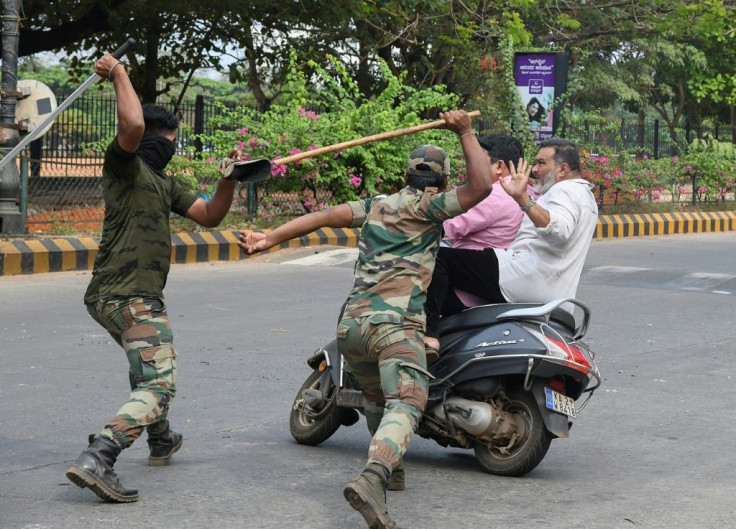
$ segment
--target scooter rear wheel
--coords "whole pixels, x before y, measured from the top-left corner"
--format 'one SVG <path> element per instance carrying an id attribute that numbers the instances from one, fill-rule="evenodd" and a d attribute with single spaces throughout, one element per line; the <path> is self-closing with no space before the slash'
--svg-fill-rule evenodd
<path id="1" fill-rule="evenodd" d="M 336 405 L 335 398 L 337 389 L 330 377 L 329 371 L 322 372 L 315 370 L 308 377 L 299 390 L 291 409 L 290 418 L 290 431 L 294 439 L 301 444 L 310 445 L 317 445 L 331 437 L 342 423 L 344 414 L 347 410 Z M 306 404 L 302 395 L 305 389 L 319 389 L 322 384 L 323 403 L 315 409 Z"/>
<path id="2" fill-rule="evenodd" d="M 482 467 L 488 472 L 495 475 L 516 477 L 525 475 L 532 470 L 541 462 L 549 448 L 553 436 L 546 428 L 536 400 L 532 392 L 516 387 L 507 391 L 507 398 L 503 402 L 504 411 L 512 413 L 523 420 L 526 426 L 525 436 L 509 447 L 477 442 L 474 447 L 475 454 Z"/>

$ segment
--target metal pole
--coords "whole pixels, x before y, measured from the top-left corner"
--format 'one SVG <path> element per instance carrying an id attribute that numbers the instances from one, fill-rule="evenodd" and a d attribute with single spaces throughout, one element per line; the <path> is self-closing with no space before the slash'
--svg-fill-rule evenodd
<path id="1" fill-rule="evenodd" d="M 252 182 L 248 182 L 248 217 L 249 222 L 252 222 L 255 216 L 256 202 L 255 198 L 256 188 L 255 184 Z"/>
<path id="2" fill-rule="evenodd" d="M 23 226 L 23 232 L 25 232 L 27 216 L 28 187 L 29 167 L 29 158 L 25 155 L 21 153 L 20 162 L 20 177 L 21 181 L 20 200 L 19 208 L 21 213 Z"/>
<path id="3" fill-rule="evenodd" d="M 13 148 L 19 141 L 19 134 L 15 121 L 17 99 L 20 95 L 17 90 L 17 72 L 19 29 L 20 23 L 20 0 L 3 0 L 2 25 L 2 78 L 0 86 L 0 151 Z M 9 164 L 10 158 L 5 154 L 6 164 L 1 165 L 0 178 L 0 233 L 22 233 L 24 229 L 21 212 L 16 204 L 20 188 L 20 180 L 18 168 L 16 163 Z"/>
<path id="4" fill-rule="evenodd" d="M 195 151 L 200 154 L 203 150 L 203 145 L 201 137 L 204 131 L 204 97 L 200 94 L 196 96 L 195 103 L 194 124 L 194 128 L 193 132 L 196 137 L 194 142 L 195 146 Z"/>

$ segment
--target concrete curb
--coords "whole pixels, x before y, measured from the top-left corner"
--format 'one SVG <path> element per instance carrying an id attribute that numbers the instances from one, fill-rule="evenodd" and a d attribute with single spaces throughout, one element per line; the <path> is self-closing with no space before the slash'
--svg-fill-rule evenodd
<path id="1" fill-rule="evenodd" d="M 14 275 L 92 269 L 100 238 L 84 237 L 58 237 L 45 239 L 19 239 L 0 242 L 0 275 Z M 600 215 L 594 236 L 595 239 L 732 231 L 736 231 L 736 212 L 693 212 L 654 214 Z M 172 234 L 172 263 L 187 263 L 236 260 L 251 258 L 237 246 L 238 230 L 228 231 L 194 232 Z M 282 249 L 324 245 L 356 247 L 359 230 L 325 228 L 303 237 L 286 242 L 265 252 L 271 253 Z"/>

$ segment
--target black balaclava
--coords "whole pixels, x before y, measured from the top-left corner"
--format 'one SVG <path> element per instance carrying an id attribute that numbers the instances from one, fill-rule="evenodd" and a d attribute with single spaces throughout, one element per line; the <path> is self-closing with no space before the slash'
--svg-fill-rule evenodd
<path id="1" fill-rule="evenodd" d="M 156 134 L 146 133 L 142 138 L 138 148 L 136 152 L 153 171 L 163 176 L 163 171 L 175 153 L 176 148 L 175 143 L 162 135 Z"/>

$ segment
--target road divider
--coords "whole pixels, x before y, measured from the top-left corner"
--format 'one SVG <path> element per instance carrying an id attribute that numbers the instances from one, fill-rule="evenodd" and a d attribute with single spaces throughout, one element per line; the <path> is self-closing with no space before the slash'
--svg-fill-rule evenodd
<path id="1" fill-rule="evenodd" d="M 100 238 L 90 237 L 39 237 L 23 238 L 0 241 L 0 275 L 30 274 L 76 270 L 92 270 Z M 595 239 L 652 236 L 716 232 L 736 231 L 736 212 L 732 211 L 609 215 L 600 215 L 594 235 Z M 237 260 L 256 257 L 248 255 L 237 246 L 239 232 L 235 230 L 223 231 L 191 232 L 172 234 L 172 263 L 189 263 Z M 337 246 L 356 247 L 359 229 L 324 228 L 305 236 L 285 242 L 270 249 L 266 253 L 272 253 L 281 249 L 314 246 Z"/>

